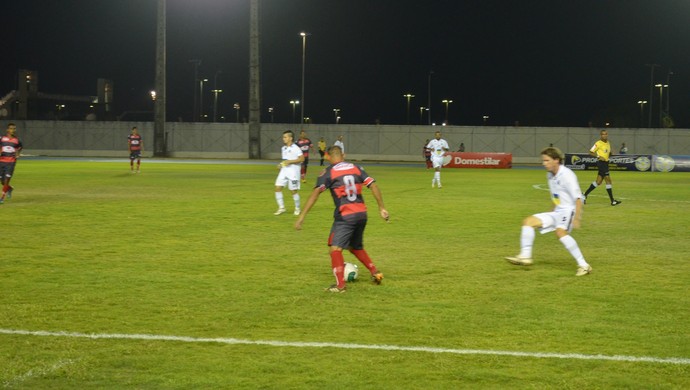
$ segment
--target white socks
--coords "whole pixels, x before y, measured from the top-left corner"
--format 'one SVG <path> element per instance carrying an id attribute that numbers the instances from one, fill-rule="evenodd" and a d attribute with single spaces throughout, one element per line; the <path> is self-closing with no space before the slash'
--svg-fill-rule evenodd
<path id="1" fill-rule="evenodd" d="M 295 209 L 300 209 L 300 197 L 299 193 L 295 193 L 294 195 L 293 193 L 293 198 L 295 206 Z"/>
<path id="2" fill-rule="evenodd" d="M 521 232 L 520 243 L 521 250 L 520 251 L 519 257 L 528 258 L 532 258 L 532 250 L 533 244 L 535 237 L 535 232 L 534 228 L 527 226 L 522 226 Z"/>
<path id="3" fill-rule="evenodd" d="M 569 235 L 560 238 L 560 241 L 575 259 L 580 267 L 587 267 L 588 265 L 583 256 L 576 241 Z"/>
<path id="4" fill-rule="evenodd" d="M 281 192 L 275 192 L 275 196 L 279 209 L 284 209 L 284 204 L 283 193 Z"/>

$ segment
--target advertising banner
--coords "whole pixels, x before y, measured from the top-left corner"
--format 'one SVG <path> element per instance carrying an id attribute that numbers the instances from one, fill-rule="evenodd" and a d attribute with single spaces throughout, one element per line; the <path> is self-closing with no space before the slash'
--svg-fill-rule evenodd
<path id="1" fill-rule="evenodd" d="M 654 155 L 652 161 L 652 170 L 659 172 L 690 172 L 690 156 L 672 155 L 673 156 L 665 155 Z"/>
<path id="2" fill-rule="evenodd" d="M 652 155 L 611 155 L 609 161 L 609 169 L 612 170 L 639 171 L 650 171 L 652 166 Z M 566 153 L 565 158 L 564 165 L 569 168 L 575 170 L 597 170 L 597 159 L 598 158 L 585 153 L 575 154 Z"/>
<path id="3" fill-rule="evenodd" d="M 449 152 L 444 155 L 444 167 L 451 168 L 475 168 L 508 169 L 512 168 L 512 154 L 508 153 L 481 153 L 459 152 Z"/>

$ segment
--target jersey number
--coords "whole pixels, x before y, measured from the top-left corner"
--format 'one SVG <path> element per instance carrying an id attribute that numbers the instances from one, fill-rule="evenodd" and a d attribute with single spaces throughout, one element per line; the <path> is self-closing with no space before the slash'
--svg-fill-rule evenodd
<path id="1" fill-rule="evenodd" d="M 357 198 L 357 190 L 354 176 L 352 175 L 347 175 L 343 177 L 343 178 L 346 196 L 346 197 L 349 201 L 354 202 Z"/>

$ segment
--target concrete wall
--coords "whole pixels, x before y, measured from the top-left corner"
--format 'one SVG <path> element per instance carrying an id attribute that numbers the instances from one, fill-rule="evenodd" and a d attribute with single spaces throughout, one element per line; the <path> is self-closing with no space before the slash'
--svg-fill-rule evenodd
<path id="1" fill-rule="evenodd" d="M 421 161 L 424 142 L 433 137 L 436 130 L 441 132 L 454 151 L 463 141 L 467 151 L 512 153 L 516 163 L 538 162 L 540 149 L 553 144 L 567 153 L 585 153 L 599 137 L 599 128 L 498 127 L 359 125 L 336 124 L 324 125 L 308 124 L 303 127 L 314 144 L 323 136 L 330 146 L 339 134 L 343 135 L 348 158 L 355 160 L 403 161 Z M 145 156 L 151 156 L 153 148 L 153 122 L 37 121 L 14 121 L 23 142 L 25 154 L 56 156 L 127 157 L 127 136 L 133 126 L 137 126 L 145 141 Z M 248 124 L 222 123 L 195 123 L 171 122 L 166 124 L 166 141 L 170 157 L 185 158 L 248 158 Z M 608 128 L 614 152 L 625 142 L 631 154 L 653 154 L 690 155 L 690 129 L 626 129 Z M 279 159 L 282 131 L 289 129 L 299 133 L 299 124 L 262 124 L 261 148 L 264 159 Z M 8 121 L 0 121 L 3 133 Z"/>

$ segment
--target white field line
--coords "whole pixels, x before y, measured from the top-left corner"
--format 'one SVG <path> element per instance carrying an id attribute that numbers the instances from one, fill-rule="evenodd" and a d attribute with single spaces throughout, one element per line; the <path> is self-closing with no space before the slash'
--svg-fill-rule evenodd
<path id="1" fill-rule="evenodd" d="M 616 199 L 626 200 L 631 199 L 638 201 L 649 202 L 656 202 L 677 203 L 689 203 L 690 205 L 690 200 L 683 200 L 653 199 L 636 199 L 616 196 Z M 531 186 L 538 190 L 549 191 L 548 185 L 544 184 L 535 184 Z M 589 195 L 588 198 L 593 197 L 597 197 L 608 198 L 608 195 L 598 195 Z"/>
<path id="2" fill-rule="evenodd" d="M 638 362 L 670 364 L 690 365 L 690 358 L 665 358 L 641 356 L 586 354 L 550 353 L 514 351 L 486 350 L 441 348 L 414 346 L 374 345 L 341 343 L 319 342 L 294 342 L 270 340 L 247 340 L 231 338 L 203 338 L 180 336 L 141 334 L 92 334 L 73 332 L 30 331 L 26 330 L 0 329 L 0 334 L 79 338 L 94 339 L 114 339 L 167 341 L 197 343 L 215 343 L 237 345 L 262 345 L 280 347 L 311 348 L 359 349 L 366 350 L 396 351 L 452 354 L 459 355 L 484 355 L 557 359 L 584 360 L 597 360 L 627 362 Z"/>
<path id="3" fill-rule="evenodd" d="M 17 386 L 28 379 L 35 377 L 44 376 L 60 369 L 63 367 L 74 363 L 75 361 L 68 359 L 66 360 L 60 360 L 54 364 L 48 367 L 42 368 L 32 369 L 25 373 L 21 375 L 16 376 L 13 378 L 2 383 L 3 387 L 7 388 Z"/>

